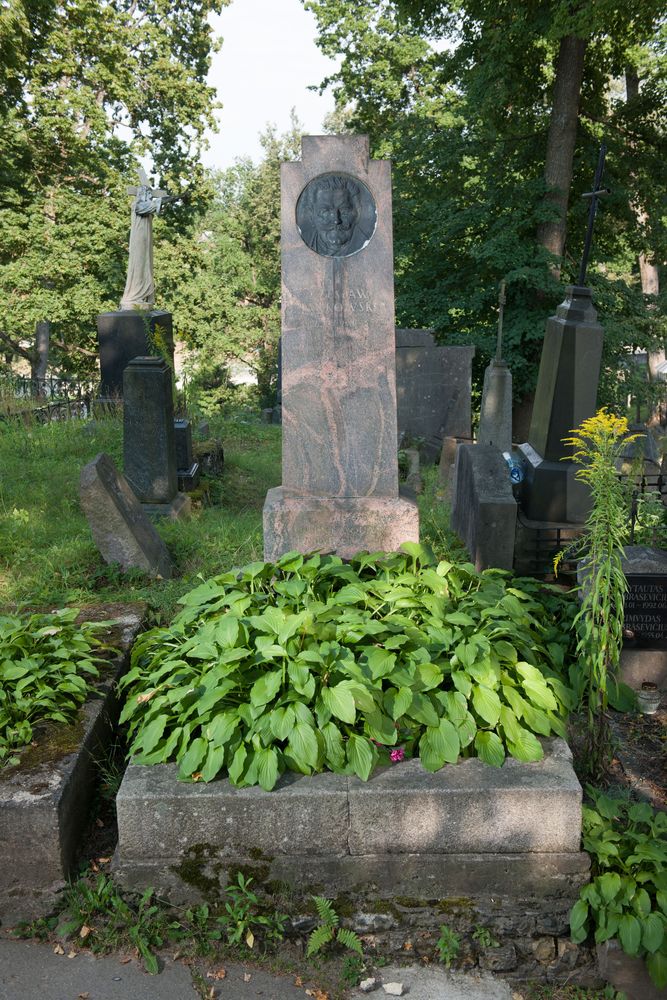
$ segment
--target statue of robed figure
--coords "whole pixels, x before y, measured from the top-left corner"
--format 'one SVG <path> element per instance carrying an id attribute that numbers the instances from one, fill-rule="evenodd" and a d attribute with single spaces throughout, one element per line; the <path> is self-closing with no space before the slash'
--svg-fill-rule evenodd
<path id="1" fill-rule="evenodd" d="M 176 200 L 177 196 L 170 196 L 166 190 L 153 189 L 143 168 L 139 167 L 138 172 L 140 184 L 127 188 L 127 193 L 134 196 L 131 212 L 131 222 L 127 281 L 120 305 L 120 310 L 151 309 L 155 301 L 155 292 L 153 272 L 153 250 L 152 227 L 153 216 L 159 214 L 163 205 Z"/>

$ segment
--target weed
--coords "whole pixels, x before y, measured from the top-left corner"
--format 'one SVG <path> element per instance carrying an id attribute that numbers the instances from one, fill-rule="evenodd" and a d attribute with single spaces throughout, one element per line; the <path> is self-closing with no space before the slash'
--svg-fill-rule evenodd
<path id="1" fill-rule="evenodd" d="M 475 925 L 472 935 L 472 938 L 483 948 L 495 948 L 499 947 L 499 942 L 493 937 L 489 928 L 479 925 Z"/>
<path id="2" fill-rule="evenodd" d="M 365 965 L 363 959 L 358 955 L 354 954 L 345 956 L 343 960 L 341 972 L 341 980 L 347 985 L 353 987 L 358 984 L 365 970 Z"/>
<path id="3" fill-rule="evenodd" d="M 446 968 L 450 968 L 452 963 L 458 956 L 460 949 L 460 937 L 445 924 L 440 926 L 440 936 L 436 944 L 440 960 L 444 964 Z"/>
<path id="4" fill-rule="evenodd" d="M 334 942 L 338 943 L 362 956 L 362 947 L 361 942 L 355 932 L 349 929 L 340 927 L 340 919 L 333 908 L 330 901 L 320 896 L 313 896 L 320 920 L 320 924 L 315 928 L 309 936 L 306 955 L 309 958 L 317 954 L 328 944 Z"/>
<path id="5" fill-rule="evenodd" d="M 261 937 L 265 943 L 283 940 L 286 916 L 277 912 L 267 913 L 263 912 L 258 897 L 250 888 L 253 879 L 238 872 L 236 885 L 229 885 L 225 890 L 226 900 L 223 914 L 217 917 L 217 923 L 221 929 L 211 933 L 211 937 L 225 937 L 230 945 L 245 945 L 252 950 L 257 936 Z"/>

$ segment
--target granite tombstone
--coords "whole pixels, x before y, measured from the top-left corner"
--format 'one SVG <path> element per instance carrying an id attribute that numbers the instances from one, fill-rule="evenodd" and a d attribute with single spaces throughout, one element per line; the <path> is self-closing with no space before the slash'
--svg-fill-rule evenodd
<path id="1" fill-rule="evenodd" d="M 281 166 L 282 326 L 282 485 L 268 492 L 264 509 L 265 558 L 273 559 L 292 549 L 334 551 L 345 558 L 362 549 L 395 549 L 404 541 L 418 539 L 418 507 L 398 493 L 393 266 L 390 163 L 370 160 L 367 136 L 309 136 L 302 139 L 302 160 Z"/>
<path id="2" fill-rule="evenodd" d="M 124 472 L 132 489 L 147 513 L 159 516 L 177 517 L 189 511 L 189 499 L 178 491 L 174 429 L 172 385 L 171 369 L 162 359 L 153 357 L 137 357 L 130 362 L 124 373 Z"/>
<path id="3" fill-rule="evenodd" d="M 471 439 L 471 370 L 475 348 L 468 346 L 444 346 L 436 344 L 432 331 L 400 328 L 396 330 L 396 372 L 398 436 L 404 435 L 420 441 L 420 451 L 425 461 L 437 461 L 440 456 L 445 437 Z"/>

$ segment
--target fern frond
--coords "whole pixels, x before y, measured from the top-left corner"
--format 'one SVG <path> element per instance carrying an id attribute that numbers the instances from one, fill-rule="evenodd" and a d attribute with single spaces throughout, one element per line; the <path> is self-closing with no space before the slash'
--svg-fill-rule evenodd
<path id="1" fill-rule="evenodd" d="M 361 941 L 355 932 L 346 928 L 342 928 L 337 931 L 336 940 L 347 948 L 358 953 L 359 955 L 363 954 Z"/>
<path id="2" fill-rule="evenodd" d="M 320 925 L 312 932 L 308 940 L 308 944 L 306 954 L 308 958 L 320 951 L 325 944 L 333 940 L 334 936 L 333 929 L 324 925 Z"/>
<path id="3" fill-rule="evenodd" d="M 329 900 L 324 897 L 318 896 L 313 897 L 321 923 L 328 927 L 333 928 L 338 927 L 339 923 L 339 918 L 332 906 Z"/>

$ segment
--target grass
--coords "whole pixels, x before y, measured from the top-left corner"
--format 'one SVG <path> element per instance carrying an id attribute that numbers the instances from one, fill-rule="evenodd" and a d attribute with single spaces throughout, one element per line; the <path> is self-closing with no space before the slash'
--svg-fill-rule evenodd
<path id="1" fill-rule="evenodd" d="M 208 576 L 235 565 L 262 557 L 261 511 L 267 489 L 280 481 L 280 428 L 264 425 L 251 417 L 212 422 L 211 433 L 224 442 L 226 466 L 216 494 L 218 505 L 199 508 L 188 521 L 159 523 L 158 529 L 169 547 L 174 561 L 175 579 L 155 582 L 138 571 L 124 575 L 102 562 L 77 499 L 80 468 L 104 450 L 122 471 L 122 421 L 110 416 L 99 420 L 25 424 L 17 422 L 0 424 L 0 605 L 9 610 L 23 605 L 50 606 L 134 600 L 147 600 L 159 619 L 170 617 L 178 597 L 196 584 L 197 574 Z"/>
<path id="2" fill-rule="evenodd" d="M 122 420 L 112 415 L 92 421 L 75 420 L 44 423 L 17 421 L 0 422 L 0 607 L 9 611 L 25 606 L 44 608 L 118 601 L 147 601 L 156 622 L 166 622 L 173 616 L 178 598 L 204 578 L 262 557 L 262 508 L 267 490 L 281 482 L 280 458 L 281 428 L 264 424 L 253 413 L 243 412 L 229 418 L 210 419 L 211 434 L 224 442 L 225 464 L 221 479 L 210 486 L 215 505 L 199 507 L 188 521 L 158 523 L 158 530 L 169 547 L 174 563 L 174 579 L 156 582 L 137 570 L 123 575 L 117 567 L 104 565 L 77 500 L 80 469 L 100 452 L 107 452 L 122 471 Z M 420 501 L 423 540 L 429 542 L 438 554 L 465 557 L 464 551 L 448 528 L 449 510 L 437 497 L 437 468 L 424 469 L 425 489 Z"/>

